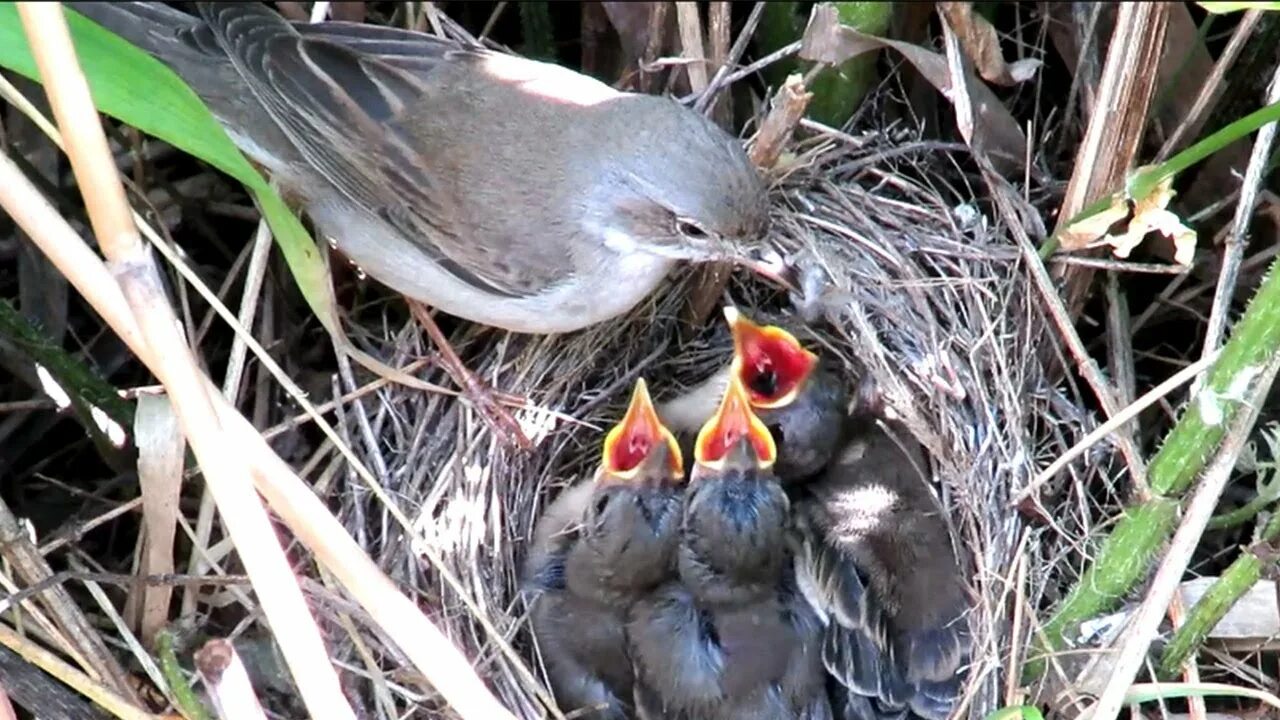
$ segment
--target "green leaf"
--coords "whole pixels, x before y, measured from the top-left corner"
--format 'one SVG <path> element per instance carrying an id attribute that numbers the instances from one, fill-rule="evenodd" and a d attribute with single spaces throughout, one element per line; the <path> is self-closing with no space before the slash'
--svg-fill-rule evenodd
<path id="1" fill-rule="evenodd" d="M 1024 705 L 1019 706 L 1008 706 L 995 711 L 988 715 L 984 720 L 1044 720 L 1043 716 L 1040 710 L 1034 706 Z"/>
<path id="2" fill-rule="evenodd" d="M 175 74 L 164 65 L 121 38 L 71 10 L 66 12 L 67 22 L 96 106 L 100 111 L 191 154 L 242 182 L 253 194 L 306 301 L 329 332 L 339 331 L 331 285 L 317 246 L 304 227 L 265 180 L 243 156 L 194 92 Z M 14 3 L 0 3 L 0 65 L 37 82 L 41 81 Z"/>
<path id="3" fill-rule="evenodd" d="M 1198 2 L 1199 5 L 1210 13 L 1220 14 L 1224 14 L 1242 10 L 1255 9 L 1267 11 L 1273 11 L 1280 10 L 1280 2 L 1246 2 Z"/>

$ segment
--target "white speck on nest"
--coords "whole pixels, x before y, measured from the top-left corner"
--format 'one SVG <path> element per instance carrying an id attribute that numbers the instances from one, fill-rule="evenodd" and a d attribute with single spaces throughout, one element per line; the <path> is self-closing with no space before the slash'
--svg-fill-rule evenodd
<path id="1" fill-rule="evenodd" d="M 952 208 L 952 214 L 962 230 L 971 230 L 975 228 L 985 229 L 987 225 L 987 220 L 975 204 L 971 203 L 962 203 Z"/>
<path id="2" fill-rule="evenodd" d="M 556 414 L 549 409 L 541 406 L 531 405 L 521 409 L 514 415 L 522 433 L 535 446 L 539 445 L 558 425 Z"/>
<path id="3" fill-rule="evenodd" d="M 426 549 L 420 543 L 424 543 L 437 553 L 454 552 L 465 547 L 467 538 L 485 537 L 486 503 L 482 494 L 467 489 L 477 487 L 483 483 L 487 470 L 478 464 L 471 464 L 464 468 L 464 481 L 451 498 L 446 501 L 443 512 L 439 515 L 422 514 L 415 520 L 415 529 L 419 531 L 415 536 L 413 548 L 417 555 L 422 556 Z"/>

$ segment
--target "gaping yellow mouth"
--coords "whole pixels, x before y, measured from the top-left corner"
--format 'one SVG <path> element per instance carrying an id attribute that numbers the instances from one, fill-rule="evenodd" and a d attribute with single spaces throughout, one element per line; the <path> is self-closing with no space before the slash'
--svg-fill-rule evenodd
<path id="1" fill-rule="evenodd" d="M 699 465 L 717 469 L 722 467 L 729 452 L 742 438 L 746 437 L 754 449 L 758 467 L 763 470 L 773 465 L 776 459 L 776 445 L 768 429 L 752 410 L 749 398 L 739 373 L 731 372 L 730 381 L 717 412 L 704 424 L 699 433 L 695 445 L 695 459 Z"/>
<path id="2" fill-rule="evenodd" d="M 793 402 L 817 363 L 817 355 L 804 348 L 792 334 L 778 326 L 760 326 L 745 317 L 735 307 L 727 306 L 724 312 L 733 334 L 737 365 L 736 372 L 740 377 L 753 407 L 759 409 L 783 408 Z"/>
<path id="3" fill-rule="evenodd" d="M 602 466 L 606 473 L 620 479 L 631 479 L 638 473 L 646 458 L 663 442 L 668 446 L 667 461 L 671 479 L 680 479 L 683 475 L 683 457 L 674 435 L 661 422 L 642 377 L 637 382 L 627 411 L 622 420 L 609 431 L 604 441 L 602 453 Z"/>

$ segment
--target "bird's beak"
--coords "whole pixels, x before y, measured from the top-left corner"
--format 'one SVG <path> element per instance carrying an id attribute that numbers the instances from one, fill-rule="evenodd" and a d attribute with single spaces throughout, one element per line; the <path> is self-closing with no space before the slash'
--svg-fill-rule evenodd
<path id="1" fill-rule="evenodd" d="M 752 411 L 748 396 L 739 374 L 733 373 L 730 378 L 728 387 L 717 411 L 701 428 L 695 444 L 695 459 L 698 464 L 713 469 L 766 469 L 772 466 L 776 459 L 777 449 L 771 434 L 765 425 Z"/>
<path id="2" fill-rule="evenodd" d="M 732 306 L 726 306 L 724 312 L 734 338 L 734 368 L 732 374 L 740 375 L 754 408 L 768 409 L 787 406 L 793 401 L 816 365 L 817 355 L 803 347 L 791 333 L 780 327 L 757 325 Z"/>
<path id="3" fill-rule="evenodd" d="M 682 453 L 674 435 L 662 423 L 653 404 L 644 379 L 640 377 L 637 381 L 627 412 L 622 420 L 609 431 L 603 443 L 601 467 L 604 471 L 600 476 L 626 482 L 635 479 L 659 479 L 663 481 L 679 481 L 684 475 Z"/>
<path id="4" fill-rule="evenodd" d="M 744 250 L 738 253 L 734 260 L 736 264 L 750 269 L 756 273 L 771 280 L 789 291 L 797 292 L 798 286 L 795 276 L 795 270 L 790 266 L 776 249 L 767 245 L 762 245 Z"/>

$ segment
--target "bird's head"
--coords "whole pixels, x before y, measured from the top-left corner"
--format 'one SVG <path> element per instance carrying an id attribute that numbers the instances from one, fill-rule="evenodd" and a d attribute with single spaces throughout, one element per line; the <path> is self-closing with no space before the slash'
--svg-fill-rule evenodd
<path id="1" fill-rule="evenodd" d="M 747 267 L 790 288 L 790 273 L 777 249 L 768 242 L 769 208 L 766 184 L 745 153 L 740 142 L 701 115 L 668 98 L 644 95 L 625 95 L 607 106 L 611 119 L 625 123 L 626 131 L 608 153 L 608 163 L 597 182 L 593 205 L 599 210 L 594 222 L 606 245 L 618 252 L 638 251 L 666 258 L 698 262 L 726 262 Z"/>
<path id="2" fill-rule="evenodd" d="M 595 489 L 583 519 L 584 539 L 601 583 L 617 590 L 638 590 L 661 581 L 671 566 L 679 532 L 684 473 L 681 450 L 674 436 L 658 419 L 644 380 L 639 379 L 626 414 L 605 436 Z"/>

